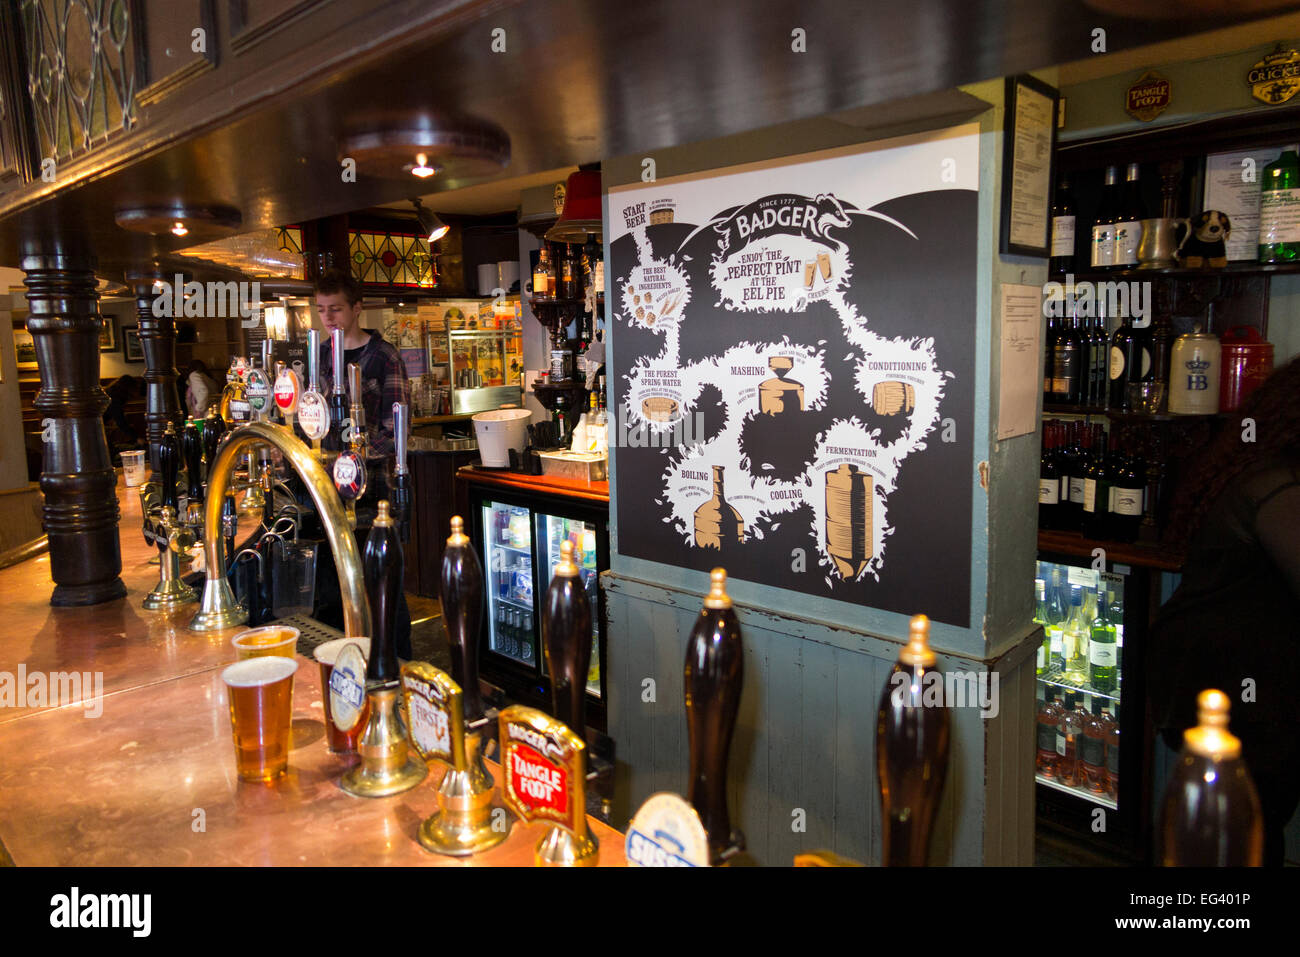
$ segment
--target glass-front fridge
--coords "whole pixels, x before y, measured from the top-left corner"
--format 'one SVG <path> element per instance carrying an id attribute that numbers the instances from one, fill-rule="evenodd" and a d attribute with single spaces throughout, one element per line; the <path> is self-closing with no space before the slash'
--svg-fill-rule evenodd
<path id="1" fill-rule="evenodd" d="M 605 688 L 602 678 L 605 655 L 604 614 L 597 576 L 608 567 L 607 512 L 556 499 L 471 489 L 474 540 L 483 563 L 487 598 L 479 668 L 484 679 L 502 689 L 511 700 L 551 711 L 550 684 L 542 647 L 539 616 L 541 605 L 560 559 L 562 541 L 573 543 L 575 561 L 592 610 L 591 661 L 587 677 L 587 725 L 603 732 L 606 728 Z"/>
<path id="2" fill-rule="evenodd" d="M 1137 861 L 1146 855 L 1148 827 L 1146 817 L 1150 783 L 1147 772 L 1150 737 L 1145 730 L 1142 654 L 1146 630 L 1148 571 L 1130 566 L 1110 563 L 1102 570 L 1064 556 L 1039 556 L 1035 583 L 1035 621 L 1043 625 L 1044 639 L 1037 651 L 1035 717 L 1037 804 L 1039 819 L 1082 839 Z"/>

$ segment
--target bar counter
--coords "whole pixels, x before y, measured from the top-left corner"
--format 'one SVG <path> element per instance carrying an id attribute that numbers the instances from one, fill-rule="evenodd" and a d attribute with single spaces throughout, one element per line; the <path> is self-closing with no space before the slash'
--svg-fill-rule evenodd
<path id="1" fill-rule="evenodd" d="M 0 840 L 16 865 L 532 865 L 533 848 L 547 828 L 513 820 L 510 837 L 495 849 L 463 860 L 425 852 L 415 837 L 421 822 L 437 809 L 435 789 L 443 769 L 436 761 L 425 781 L 410 791 L 384 799 L 359 799 L 344 793 L 336 782 L 356 758 L 343 759 L 327 751 L 317 664 L 299 655 L 294 694 L 293 743 L 288 774 L 272 785 L 248 784 L 236 778 L 229 714 L 220 670 L 235 660 L 229 640 L 239 629 L 201 635 L 186 630 L 196 604 L 170 616 L 142 610 L 140 602 L 157 581 L 156 550 L 143 542 L 138 496 L 118 482 L 125 598 L 86 608 L 52 608 L 48 555 L 0 571 L 5 627 L 0 633 L 0 671 L 12 690 L 22 665 L 27 672 L 102 672 L 102 698 L 95 703 L 93 685 L 78 702 L 5 702 L 0 708 Z M 603 866 L 625 864 L 622 835 L 590 817 Z M 499 789 L 500 769 L 488 762 Z"/>

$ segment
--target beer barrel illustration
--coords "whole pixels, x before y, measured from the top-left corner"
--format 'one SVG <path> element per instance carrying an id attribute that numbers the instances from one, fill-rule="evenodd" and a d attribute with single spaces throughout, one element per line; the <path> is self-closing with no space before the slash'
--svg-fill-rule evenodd
<path id="1" fill-rule="evenodd" d="M 873 478 L 852 464 L 842 464 L 835 470 L 826 472 L 826 532 L 827 550 L 841 576 L 846 579 L 856 579 L 873 555 L 872 516 Z"/>
<path id="2" fill-rule="evenodd" d="M 901 413 L 911 413 L 915 404 L 915 394 L 913 385 L 891 380 L 887 380 L 875 384 L 872 393 L 872 408 L 879 415 L 895 415 Z"/>

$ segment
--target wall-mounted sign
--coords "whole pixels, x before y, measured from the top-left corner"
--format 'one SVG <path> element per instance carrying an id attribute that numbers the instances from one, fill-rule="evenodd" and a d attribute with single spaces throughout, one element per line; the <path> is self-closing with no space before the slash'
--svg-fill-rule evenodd
<path id="1" fill-rule="evenodd" d="M 705 571 L 721 564 L 738 579 L 904 614 L 919 607 L 936 620 L 967 628 L 970 618 L 971 523 L 979 157 L 979 134 L 969 127 L 610 190 L 611 289 L 617 338 L 610 365 L 618 407 L 616 502 L 620 553 L 639 559 Z M 1043 98 L 1049 134 L 1053 101 Z"/>
<path id="2" fill-rule="evenodd" d="M 1247 81 L 1255 98 L 1269 105 L 1279 105 L 1288 101 L 1300 90 L 1300 53 L 1293 49 L 1283 49 L 1280 44 L 1277 49 L 1253 65 L 1247 75 Z"/>
<path id="3" fill-rule="evenodd" d="M 1150 122 L 1160 115 L 1169 106 L 1171 87 L 1169 80 L 1152 71 L 1147 71 L 1127 90 L 1125 109 L 1127 113 L 1142 122 Z"/>

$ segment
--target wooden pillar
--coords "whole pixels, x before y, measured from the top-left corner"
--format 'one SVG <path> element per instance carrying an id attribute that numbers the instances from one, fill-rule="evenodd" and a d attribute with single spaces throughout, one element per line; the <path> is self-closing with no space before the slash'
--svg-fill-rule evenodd
<path id="1" fill-rule="evenodd" d="M 119 577 L 122 566 L 118 530 L 120 513 L 116 495 L 116 479 L 101 418 L 109 399 L 99 384 L 99 314 L 93 258 L 65 253 L 31 254 L 22 259 L 29 306 L 28 330 L 34 338 L 41 384 L 33 405 L 46 423 L 41 486 L 44 497 L 43 522 L 49 541 L 51 572 L 55 585 L 50 604 L 57 606 L 95 604 L 124 596 L 127 589 Z"/>
<path id="2" fill-rule="evenodd" d="M 152 310 L 156 295 L 155 280 L 174 281 L 174 277 L 163 277 L 160 271 L 129 272 L 126 278 L 135 295 L 139 334 L 145 358 L 146 408 L 145 417 L 150 466 L 155 480 L 159 473 L 158 450 L 168 422 L 181 422 L 182 416 L 176 386 L 177 372 L 175 368 L 175 322 L 171 316 L 156 316 Z"/>

